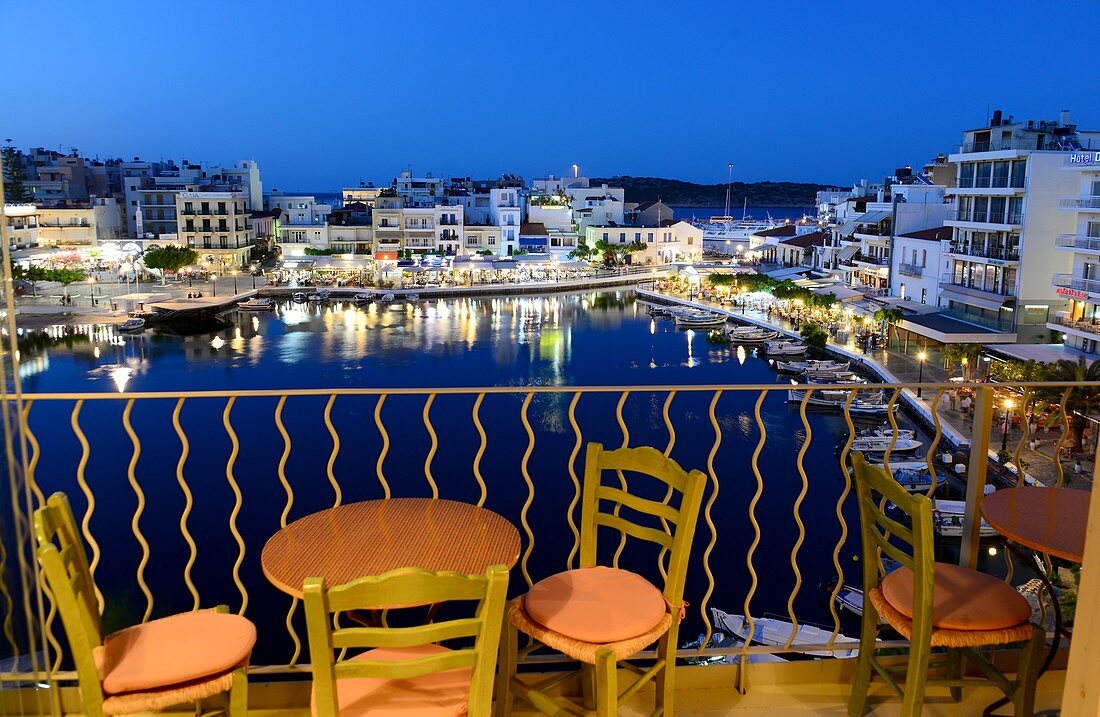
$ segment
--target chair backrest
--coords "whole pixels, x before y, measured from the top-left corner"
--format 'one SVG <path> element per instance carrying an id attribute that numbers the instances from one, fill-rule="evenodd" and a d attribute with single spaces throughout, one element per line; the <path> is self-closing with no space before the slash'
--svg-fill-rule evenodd
<path id="1" fill-rule="evenodd" d="M 472 668 L 473 672 L 468 705 L 469 714 L 488 714 L 490 710 L 496 661 L 508 583 L 508 571 L 505 565 L 489 567 L 485 575 L 463 575 L 452 572 L 433 572 L 415 568 L 403 568 L 378 576 L 367 577 L 339 586 L 327 587 L 321 578 L 307 578 L 304 587 L 304 601 L 313 673 L 316 714 L 322 717 L 338 717 L 336 681 L 345 678 L 405 679 L 456 668 Z M 357 627 L 331 629 L 331 613 L 399 605 L 424 605 L 451 601 L 478 601 L 475 617 L 448 620 L 412 627 Z M 473 638 L 473 646 L 405 660 L 336 659 L 335 650 L 351 649 L 416 647 L 448 640 Z"/>
<path id="2" fill-rule="evenodd" d="M 669 551 L 669 563 L 663 592 L 670 605 L 677 605 L 681 602 L 690 552 L 707 477 L 697 470 L 686 472 L 675 462 L 651 447 L 625 448 L 607 451 L 598 443 L 589 443 L 587 447 L 582 501 L 580 567 L 596 566 L 597 554 L 597 536 L 600 527 L 606 527 L 631 537 L 655 543 Z M 678 508 L 673 506 L 672 496 L 668 501 L 660 502 L 633 495 L 622 488 L 603 485 L 602 478 L 604 471 L 629 472 L 647 475 L 660 481 L 668 488 L 681 494 Z M 669 525 L 669 532 L 633 522 L 615 512 L 619 506 L 663 520 Z"/>
<path id="3" fill-rule="evenodd" d="M 864 591 L 876 588 L 883 577 L 879 569 L 882 554 L 886 555 L 913 570 L 915 582 L 914 605 L 931 605 L 934 555 L 934 539 L 931 500 L 923 494 L 911 494 L 904 490 L 883 467 L 871 465 L 859 451 L 852 456 L 860 515 L 863 555 Z M 896 505 L 899 511 L 909 517 L 909 526 L 888 517 L 881 506 L 887 501 Z M 882 497 L 877 502 L 873 493 Z"/>
<path id="4" fill-rule="evenodd" d="M 95 586 L 84 547 L 68 499 L 64 493 L 58 492 L 50 496 L 44 506 L 34 512 L 34 528 L 38 544 L 37 553 L 47 584 L 60 613 L 72 655 L 80 680 L 82 693 L 88 691 L 102 695 L 92 650 L 102 643 L 102 626 Z M 90 695 L 85 694 L 86 703 Z"/>

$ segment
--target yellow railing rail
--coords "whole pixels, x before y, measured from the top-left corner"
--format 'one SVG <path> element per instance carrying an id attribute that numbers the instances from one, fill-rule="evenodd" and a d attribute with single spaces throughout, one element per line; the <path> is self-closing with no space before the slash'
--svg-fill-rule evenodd
<path id="1" fill-rule="evenodd" d="M 0 410 L 16 420 L 29 451 L 21 464 L 34 504 L 71 478 L 84 501 L 80 527 L 90 549 L 92 574 L 101 573 L 120 537 L 94 533 L 93 516 L 102 509 L 104 485 L 91 479 L 90 467 L 100 451 L 129 445 L 124 481 L 136 503 L 125 517 L 112 505 L 116 518 L 127 520 L 138 555 L 133 575 L 141 596 L 135 618 L 148 621 L 161 605 L 197 607 L 206 602 L 195 569 L 204 558 L 195 520 L 204 517 L 210 491 L 227 489 L 233 500 L 225 528 L 235 547 L 225 552 L 232 566 L 222 582 L 236 587 L 238 613 L 254 615 L 258 546 L 241 520 L 256 509 L 248 494 L 256 490 L 282 492 L 269 531 L 287 524 L 298 501 L 290 471 L 292 457 L 318 464 L 313 484 L 331 489 L 335 506 L 370 488 L 385 498 L 426 488 L 394 478 L 410 468 L 406 441 L 417 440 L 428 492 L 436 499 L 455 489 L 445 477 L 457 468 L 449 438 L 457 416 L 467 412 L 471 434 L 469 472 L 479 506 L 499 491 L 521 491 L 523 502 L 514 518 L 525 539 L 517 571 L 526 587 L 542 576 L 532 573 L 536 560 L 559 569 L 574 566 L 580 545 L 575 512 L 582 492 L 577 465 L 583 445 L 594 432 L 628 447 L 645 435 L 668 455 L 688 444 L 702 447 L 677 459 L 688 468 L 703 468 L 709 477 L 696 565 L 702 576 L 697 608 L 705 629 L 703 646 L 693 654 L 741 654 L 743 659 L 760 652 L 835 651 L 852 647 L 837 641 L 843 626 L 835 601 L 846 580 L 842 554 L 853 531 L 844 513 L 853 487 L 846 466 L 857 427 L 851 410 L 858 395 L 881 390 L 891 406 L 914 400 L 915 385 L 756 385 L 431 388 L 367 388 L 103 393 L 48 393 L 23 395 L 20 410 L 9 393 L 0 400 Z M 798 402 L 793 473 L 783 477 L 792 493 L 788 517 L 796 533 L 783 571 L 772 561 L 764 571 L 759 561 L 766 536 L 759 505 L 779 476 L 770 476 L 762 460 L 770 436 L 766 401 L 793 388 L 803 392 Z M 757 605 L 763 588 L 777 581 L 791 584 L 773 606 L 783 604 L 792 629 L 784 641 L 716 650 L 707 646 L 714 629 L 710 616 L 719 584 L 711 558 L 743 552 L 746 587 L 742 602 L 749 632 L 768 609 Z M 804 623 L 798 605 L 807 566 L 829 564 L 838 578 L 828 597 L 829 637 L 823 644 L 806 645 L 796 641 L 798 626 Z M 185 551 L 179 590 L 188 596 L 158 594 L 148 579 L 167 555 L 168 530 L 152 516 L 173 478 L 183 505 L 173 517 Z M 201 437 L 186 428 L 183 412 L 194 403 L 220 410 L 220 436 L 229 441 L 228 452 L 217 454 L 224 465 L 224 481 L 197 480 L 191 466 L 198 453 L 196 440 L 212 438 L 209 425 Z M 282 444 L 271 451 L 274 468 L 270 483 L 258 486 L 247 465 L 241 419 L 245 406 L 270 416 Z M 847 391 L 846 402 L 840 412 L 848 433 L 835 462 L 810 461 L 811 447 L 823 430 L 811 411 L 811 397 L 824 391 Z M 523 454 L 509 470 L 486 470 L 494 443 L 485 422 L 489 397 L 515 397 L 516 404 L 494 403 L 492 418 L 516 419 L 526 440 L 514 447 Z M 948 422 L 940 414 L 945 392 L 961 388 L 989 394 L 990 384 L 926 384 L 920 388 L 934 396 L 923 421 L 930 443 L 924 455 L 934 476 L 927 495 L 936 492 L 935 456 L 943 451 Z M 295 432 L 286 422 L 287 405 L 312 397 L 323 406 L 320 422 L 330 441 L 295 450 Z M 68 438 L 55 421 L 44 431 L 36 422 L 37 412 L 56 405 L 67 408 L 72 441 L 79 449 L 59 482 L 57 467 L 40 476 L 43 457 Z M 816 520 L 835 520 L 836 540 L 822 541 L 807 518 L 806 501 L 822 472 L 834 477 L 842 478 L 828 510 L 813 511 Z M 537 494 L 573 488 L 561 525 L 562 540 L 537 540 L 537 525 L 544 515 Z M 1100 390 L 1100 383 L 1021 383 L 1002 386 L 1018 392 L 1060 391 L 1060 401 L 1050 403 L 1064 421 L 1053 462 L 1068 433 L 1067 403 L 1073 390 Z M 355 416 L 365 431 L 372 415 L 379 448 L 349 473 L 344 449 L 355 452 L 344 422 Z M 284 617 L 288 652 L 263 669 L 301 669 L 298 601 L 291 598 Z M 179 446 L 165 470 L 151 471 L 142 445 L 151 432 L 174 437 Z M 55 609 L 48 604 L 43 619 L 47 669 L 59 675 L 64 664 Z M 744 515 L 715 518 L 720 489 L 739 485 L 753 485 Z M 121 430 L 98 424 L 89 438 L 88 406 L 110 402 L 122 406 Z M 171 415 L 163 427 L 138 419 L 136 405 L 164 401 Z M 733 518 L 751 529 L 751 539 L 740 544 L 722 543 L 722 524 Z M 4 637 L 14 649 L 19 639 L 11 627 L 15 599 L 6 590 L 0 600 L 5 609 Z M 604 411 L 599 426 L 586 430 L 579 412 L 596 395 L 606 399 L 592 410 Z M 563 461 L 549 466 L 539 458 L 540 439 L 553 434 Z M 693 395 L 701 403 L 694 430 L 685 434 L 686 414 L 675 409 Z M 415 407 L 424 433 L 410 440 L 394 422 L 411 425 L 408 403 L 422 399 Z M 900 433 L 895 411 L 885 413 L 891 436 L 883 460 L 891 461 Z M 970 481 L 985 474 L 987 455 L 970 455 Z M 735 458 L 727 447 L 735 433 L 754 448 Z M 734 395 L 751 397 L 751 410 L 742 400 L 734 412 L 725 407 Z M 988 445 L 993 424 L 973 427 L 985 436 L 973 444 Z M 1014 450 L 1017 466 L 1030 433 L 1027 429 Z M 611 558 L 616 564 L 625 556 L 625 533 Z M 665 571 L 663 550 L 654 564 L 654 578 Z M 118 442 L 105 446 L 103 433 L 110 430 Z M 560 476 L 546 489 L 546 472 Z M 976 530 L 976 515 L 969 515 L 967 528 Z M 741 468 L 735 476 L 727 466 L 731 460 Z M 724 604 L 733 604 L 733 594 L 720 596 Z M 109 595 L 117 588 L 101 584 Z M 376 478 L 363 476 L 373 467 Z M 737 685 L 745 686 L 743 669 Z"/>

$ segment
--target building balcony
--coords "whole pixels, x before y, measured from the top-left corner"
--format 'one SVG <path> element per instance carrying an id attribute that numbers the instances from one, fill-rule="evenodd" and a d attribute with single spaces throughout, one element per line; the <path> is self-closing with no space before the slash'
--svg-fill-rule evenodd
<path id="1" fill-rule="evenodd" d="M 858 637 L 859 623 L 834 606 L 816 606 L 846 585 L 859 585 L 861 568 L 850 560 L 860 533 L 845 446 L 833 460 L 836 438 L 830 431 L 806 431 L 801 452 L 787 467 L 757 462 L 746 447 L 790 454 L 790 437 L 771 431 L 771 408 L 785 405 L 788 385 L 547 387 L 404 390 L 360 388 L 202 392 L 26 394 L 19 427 L 27 494 L 67 489 L 83 539 L 94 551 L 95 576 L 113 627 L 221 601 L 256 623 L 260 639 L 248 667 L 253 714 L 309 715 L 310 666 L 301 605 L 264 579 L 260 558 L 265 541 L 284 524 L 326 507 L 370 499 L 424 495 L 489 505 L 521 531 L 522 557 L 513 570 L 510 597 L 524 593 L 534 580 L 573 564 L 581 540 L 575 529 L 582 461 L 569 449 L 606 435 L 606 419 L 615 414 L 631 446 L 659 441 L 685 467 L 706 470 L 708 484 L 688 569 L 688 613 L 679 637 L 684 642 L 715 631 L 710 607 L 760 618 L 768 611 L 804 625 L 823 622 L 814 640 L 783 638 L 679 650 L 680 658 L 714 663 L 676 666 L 677 715 L 843 715 L 855 660 L 822 658 L 852 648 L 839 637 Z M 60 697 L 65 714 L 80 711 L 63 628 L 44 590 L 32 625 L 43 630 L 46 669 L 39 658 L 4 662 L 2 702 L 10 715 L 50 714 L 52 697 Z M 1017 482 L 988 461 L 988 449 L 999 440 L 992 421 L 977 423 L 964 450 L 969 472 L 940 471 L 944 483 L 933 491 Z M 967 687 L 962 704 L 930 689 L 927 716 L 977 714 L 998 695 L 992 689 Z M 1066 650 L 1039 685 L 1039 710 L 1071 709 L 1079 689 L 1062 689 Z M 622 562 L 660 585 L 657 551 L 623 535 Z M 975 414 L 988 417 L 1018 385 L 966 385 L 976 396 Z M 942 400 L 927 401 L 938 427 L 927 454 L 949 453 L 943 428 L 961 420 Z M 908 403 L 918 387 L 929 397 L 960 386 L 928 382 L 867 386 Z M 959 558 L 959 540 L 934 536 L 942 558 L 1005 574 L 1001 559 Z M 553 677 L 567 662 L 552 655 L 521 656 L 525 678 Z M 968 491 L 960 529 L 967 535 L 979 535 L 983 491 Z M 901 706 L 881 680 L 871 690 L 876 714 L 897 715 Z M 130 473 L 120 486 L 99 481 L 100 463 L 114 458 Z M 620 714 L 650 714 L 654 688 L 646 687 Z M 1074 631 L 1088 645 L 1098 615 L 1080 609 Z M 1052 384 L 1037 387 L 1053 392 L 1095 390 L 1092 385 Z M 378 540 L 416 541 L 418 524 Z M 273 440 L 249 440 L 258 425 L 278 427 Z M 1003 665 L 1019 653 L 1010 646 L 989 651 Z M 834 591 L 814 592 L 817 579 L 836 574 Z M 28 582 L 42 579 L 34 569 L 5 571 L 4 577 L 26 574 Z M 31 525 L 22 501 L 14 502 L 18 524 Z M 515 453 L 516 466 L 493 465 L 500 453 Z M 753 579 L 721 580 L 736 565 Z M 560 687 L 562 694 L 579 695 L 580 685 L 569 680 Z M 708 417 L 714 432 L 694 431 L 699 416 Z M 507 446 L 504 426 L 515 427 L 518 445 Z M 1070 654 L 1070 671 L 1089 655 L 1082 650 Z M 886 637 L 879 647 L 901 648 L 906 642 Z M 633 658 L 643 665 L 654 658 L 650 650 Z M 362 417 L 373 414 L 374 426 L 363 431 Z M 774 655 L 801 659 L 758 663 Z M 18 628 L 7 635 L 15 643 L 25 638 Z M 714 460 L 729 462 L 730 470 L 713 469 Z M 985 538 L 981 555 L 1001 538 Z M 520 703 L 516 715 L 533 714 Z M 28 543 L 15 548 L 33 555 Z"/>
<path id="2" fill-rule="evenodd" d="M 1060 312 L 1050 317 L 1047 324 L 1049 328 L 1065 332 L 1075 333 L 1086 337 L 1095 340 L 1100 336 L 1100 321 L 1076 320 L 1069 319 L 1064 312 Z"/>
<path id="3" fill-rule="evenodd" d="M 1005 248 L 1007 247 L 973 245 L 952 244 L 945 254 L 992 259 L 1006 261 L 1019 261 L 1020 257 L 1018 247 Z"/>
<path id="4" fill-rule="evenodd" d="M 1084 235 L 1072 234 L 1061 234 L 1056 236 L 1055 241 L 1055 247 L 1066 249 L 1071 249 L 1078 252 L 1100 253 L 1100 237 L 1092 237 Z"/>
<path id="5" fill-rule="evenodd" d="M 1061 209 L 1080 211 L 1100 211 L 1100 196 L 1091 196 L 1087 197 L 1066 197 L 1061 200 L 1059 205 Z"/>
<path id="6" fill-rule="evenodd" d="M 902 275 L 918 278 L 922 276 L 924 267 L 913 264 L 902 263 L 898 265 L 898 272 Z"/>
<path id="7" fill-rule="evenodd" d="M 1100 149 L 1100 143 L 1089 139 L 1082 140 L 1072 139 L 1048 139 L 1041 141 L 1036 136 L 1012 138 L 965 143 L 960 146 L 960 154 L 1013 150 L 1029 150 L 1062 151 L 1071 152 L 1083 150 Z"/>
<path id="8" fill-rule="evenodd" d="M 1025 190 L 1025 181 L 1021 178 L 1015 178 L 1004 176 L 996 176 L 994 177 L 979 177 L 958 178 L 957 185 L 954 189 L 1006 189 Z"/>
<path id="9" fill-rule="evenodd" d="M 1014 285 L 1001 289 L 994 285 L 986 286 L 974 281 L 969 281 L 964 278 L 957 278 L 953 273 L 943 273 L 940 277 L 940 285 L 952 287 L 956 290 L 965 293 L 971 293 L 999 300 L 1003 300 L 1015 296 L 1016 292 Z"/>
<path id="10" fill-rule="evenodd" d="M 1100 279 L 1091 279 L 1073 276 L 1072 274 L 1054 274 L 1052 278 L 1052 285 L 1057 288 L 1069 289 L 1080 292 L 1085 292 L 1089 294 L 1100 295 Z"/>
<path id="11" fill-rule="evenodd" d="M 878 256 L 861 253 L 856 253 L 850 260 L 852 263 L 870 265 L 876 267 L 889 267 L 891 263 L 890 256 Z"/>
<path id="12" fill-rule="evenodd" d="M 1022 224 L 1023 214 L 1018 212 L 996 211 L 957 210 L 947 214 L 946 221 L 951 222 L 979 224 L 990 224 L 1018 226 Z"/>

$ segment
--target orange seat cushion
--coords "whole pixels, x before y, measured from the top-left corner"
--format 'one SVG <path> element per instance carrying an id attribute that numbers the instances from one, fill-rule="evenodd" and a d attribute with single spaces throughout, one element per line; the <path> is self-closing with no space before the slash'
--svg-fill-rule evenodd
<path id="1" fill-rule="evenodd" d="M 256 641 L 256 628 L 248 619 L 235 615 L 204 611 L 178 614 L 121 630 L 107 637 L 103 645 L 94 649 L 94 657 L 104 692 L 110 694 L 153 690 L 217 675 L 229 671 L 246 662 Z"/>
<path id="2" fill-rule="evenodd" d="M 408 679 L 354 678 L 336 680 L 337 699 L 340 717 L 370 716 L 375 717 L 406 717 L 412 715 L 422 715 L 426 717 L 458 717 L 466 714 L 472 675 L 472 668 L 462 668 L 432 673 Z M 377 648 L 355 656 L 352 660 L 404 661 L 446 652 L 448 648 L 430 644 L 403 648 Z M 317 715 L 315 698 L 311 703 L 312 714 Z"/>
<path id="3" fill-rule="evenodd" d="M 525 609 L 531 619 L 548 629 L 579 641 L 602 644 L 626 640 L 646 633 L 654 628 L 667 612 L 667 605 L 661 592 L 644 578 L 630 571 L 600 566 L 562 572 L 536 583 L 525 597 Z"/>
<path id="4" fill-rule="evenodd" d="M 990 575 L 951 564 L 936 562 L 934 566 L 934 582 L 932 624 L 937 628 L 953 630 L 997 630 L 1021 625 L 1030 619 L 1031 608 L 1027 600 L 1012 586 Z M 892 572 L 883 579 L 880 588 L 885 600 L 899 612 L 912 620 L 913 612 L 914 574 L 908 567 L 902 567 Z"/>

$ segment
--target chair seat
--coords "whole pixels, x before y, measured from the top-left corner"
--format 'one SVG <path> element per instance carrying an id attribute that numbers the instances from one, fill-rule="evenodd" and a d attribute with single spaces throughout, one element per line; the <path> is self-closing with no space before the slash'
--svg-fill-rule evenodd
<path id="1" fill-rule="evenodd" d="M 930 642 L 931 647 L 979 647 L 1017 643 L 1031 639 L 1034 632 L 1041 629 L 1027 622 L 1015 626 L 993 630 L 952 630 L 933 627 Z M 880 589 L 871 589 L 866 596 L 880 616 L 895 630 L 907 639 L 912 639 L 912 620 L 896 610 L 884 597 Z"/>
<path id="2" fill-rule="evenodd" d="M 994 631 L 1015 627 L 1027 622 L 1031 615 L 1031 606 L 1023 596 L 1010 585 L 990 575 L 951 564 L 936 562 L 934 566 L 934 580 L 932 622 L 933 627 L 948 630 Z M 902 567 L 885 576 L 880 587 L 883 598 L 896 610 L 911 621 L 913 616 L 914 574 L 908 567 Z"/>
<path id="3" fill-rule="evenodd" d="M 218 675 L 187 683 L 141 692 L 132 692 L 109 696 L 105 698 L 102 705 L 104 714 L 111 716 L 164 711 L 171 708 L 205 699 L 229 692 L 233 686 L 234 674 L 230 671 Z"/>
<path id="4" fill-rule="evenodd" d="M 519 631 L 533 638 L 539 642 L 572 658 L 588 664 L 595 664 L 597 653 L 605 649 L 610 650 L 618 661 L 634 655 L 661 638 L 670 628 L 673 618 L 671 613 L 665 612 L 660 621 L 645 633 L 620 641 L 608 643 L 597 643 L 581 641 L 549 629 L 532 619 L 526 610 L 525 605 L 526 598 L 522 596 L 512 602 L 508 609 L 508 621 Z"/>
<path id="5" fill-rule="evenodd" d="M 159 690 L 194 682 L 229 672 L 246 662 L 256 640 L 256 629 L 252 622 L 241 616 L 207 611 L 178 614 L 121 630 L 108 636 L 101 646 L 94 648 L 93 655 L 104 693 L 108 695 Z"/>
<path id="6" fill-rule="evenodd" d="M 375 717 L 406 717 L 413 715 L 428 717 L 458 717 L 466 715 L 472 676 L 472 668 L 458 668 L 405 679 L 351 678 L 338 680 L 336 686 L 340 717 L 370 716 Z M 448 652 L 447 648 L 436 645 L 423 645 L 406 648 L 376 648 L 355 656 L 350 660 L 402 661 Z M 317 714 L 315 701 L 311 701 L 312 715 Z"/>
<path id="7" fill-rule="evenodd" d="M 595 566 L 562 572 L 538 582 L 531 588 L 524 601 L 525 609 L 531 619 L 548 629 L 575 640 L 591 643 L 613 643 L 643 635 L 655 627 L 669 610 L 661 592 L 643 577 L 629 571 L 601 566 Z"/>

